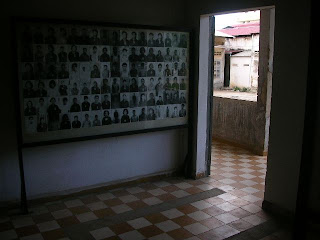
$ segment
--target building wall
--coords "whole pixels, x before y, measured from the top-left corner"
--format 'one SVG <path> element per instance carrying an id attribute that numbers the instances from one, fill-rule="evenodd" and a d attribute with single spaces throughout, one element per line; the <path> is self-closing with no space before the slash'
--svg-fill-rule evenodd
<path id="1" fill-rule="evenodd" d="M 259 52 L 254 52 L 251 57 L 250 66 L 250 77 L 251 85 L 250 87 L 255 90 L 258 88 L 258 80 L 259 74 L 258 76 L 259 60 Z"/>
<path id="2" fill-rule="evenodd" d="M 186 146 L 188 137 L 186 129 L 166 131 L 104 139 L 47 146 L 23 150 L 26 180 L 27 196 L 31 197 L 79 188 L 84 188 L 103 183 L 122 180 L 171 171 L 182 165 L 187 152 Z M 84 0 L 74 1 L 57 0 L 44 2 L 39 0 L 23 1 L 13 0 L 8 2 L 1 9 L 1 25 L 2 35 L 1 39 L 2 53 L 1 64 L 2 82 L 0 100 L 1 111 L 0 128 L 2 139 L 0 146 L 0 201 L 14 200 L 20 197 L 19 169 L 18 164 L 15 119 L 13 100 L 11 39 L 10 38 L 11 33 L 10 16 L 21 16 L 86 20 L 165 26 L 185 26 L 185 12 L 184 5 L 182 0 L 173 1 L 169 0 L 114 1 L 108 0 L 103 1 L 93 0 L 89 2 Z"/>
<path id="3" fill-rule="evenodd" d="M 214 60 L 220 62 L 220 77 L 218 77 L 214 76 L 214 88 L 219 89 L 223 87 L 224 85 L 224 75 L 225 57 L 225 50 L 224 48 L 216 47 L 214 49 Z"/>
<path id="4" fill-rule="evenodd" d="M 241 50 L 246 50 L 259 51 L 259 34 L 254 34 L 250 36 L 237 36 L 234 38 L 227 38 L 225 43 L 226 49 Z"/>

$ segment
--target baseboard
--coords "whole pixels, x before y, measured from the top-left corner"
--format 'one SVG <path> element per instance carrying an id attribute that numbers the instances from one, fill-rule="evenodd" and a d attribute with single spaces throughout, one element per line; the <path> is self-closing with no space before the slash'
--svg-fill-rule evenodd
<path id="1" fill-rule="evenodd" d="M 195 181 L 196 179 L 200 179 L 206 177 L 207 177 L 207 176 L 206 172 L 199 172 L 201 173 L 196 173 L 195 177 Z"/>
<path id="2" fill-rule="evenodd" d="M 79 196 L 88 194 L 92 194 L 100 192 L 123 187 L 148 182 L 152 182 L 161 180 L 165 178 L 179 176 L 183 175 L 180 169 L 176 169 L 171 171 L 161 172 L 149 175 L 141 176 L 134 178 L 116 181 L 95 185 L 58 192 L 43 195 L 33 196 L 28 198 L 28 206 L 31 206 L 46 203 L 46 202 L 59 201 L 65 199 Z M 15 209 L 20 207 L 20 201 L 14 200 L 16 201 L 6 201 L 0 202 L 0 213 L 6 210 Z"/>
<path id="3" fill-rule="evenodd" d="M 262 209 L 269 213 L 270 214 L 274 216 L 278 219 L 280 219 L 284 220 L 288 222 L 293 222 L 294 220 L 294 213 L 275 204 L 265 200 L 263 200 L 262 205 Z"/>
<path id="4" fill-rule="evenodd" d="M 245 149 L 257 155 L 262 156 L 267 156 L 268 154 L 268 152 L 266 151 L 260 150 L 252 146 L 247 145 L 239 143 L 224 139 L 221 138 L 213 135 L 212 140 L 227 144 L 232 146 Z"/>

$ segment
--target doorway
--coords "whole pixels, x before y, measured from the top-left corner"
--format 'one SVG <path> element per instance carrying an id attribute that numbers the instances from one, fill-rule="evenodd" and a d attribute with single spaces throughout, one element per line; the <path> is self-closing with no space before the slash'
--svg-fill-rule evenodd
<path id="1" fill-rule="evenodd" d="M 208 85 L 210 93 L 208 99 L 208 122 L 211 136 L 210 139 L 218 140 L 230 144 L 234 146 L 241 147 L 257 155 L 266 156 L 268 151 L 270 117 L 272 74 L 274 22 L 275 8 L 252 9 L 224 14 L 220 13 L 202 17 L 208 18 L 209 34 L 209 49 L 208 78 L 212 83 Z M 211 147 L 207 155 L 207 172 L 210 173 L 211 153 Z M 226 20 L 231 15 L 234 20 L 237 15 L 237 21 Z M 221 26 L 221 22 L 224 22 L 224 26 Z M 201 47 L 201 37 L 200 39 L 200 49 Z M 218 31 L 216 25 L 220 28 Z M 220 19 L 224 20 L 219 22 Z"/>
<path id="2" fill-rule="evenodd" d="M 241 195 L 241 201 L 234 204 L 253 204 L 251 208 L 261 209 L 264 196 L 264 191 L 267 162 L 270 120 L 273 52 L 273 44 L 275 9 L 272 7 L 260 9 L 251 9 L 249 10 L 259 11 L 260 22 L 259 23 L 258 53 L 255 51 L 250 51 L 250 56 L 247 51 L 238 51 L 232 54 L 228 51 L 227 55 L 221 51 L 217 51 L 217 46 L 226 49 L 221 41 L 215 44 L 215 29 L 216 21 L 215 16 L 222 14 L 220 13 L 201 16 L 200 23 L 200 35 L 199 78 L 204 79 L 208 79 L 207 111 L 208 115 L 207 124 L 208 138 L 206 151 L 207 167 L 207 175 L 212 174 L 212 178 L 220 184 L 228 185 L 229 190 Z M 232 83 L 231 76 L 232 69 L 232 64 L 237 64 L 236 61 L 244 67 L 248 69 L 248 75 L 252 73 L 253 68 L 252 64 L 256 63 L 258 67 L 256 69 L 257 76 L 256 83 L 252 85 L 252 81 L 246 82 L 252 86 L 257 86 L 254 92 L 255 100 L 226 98 L 214 95 L 214 88 L 216 83 L 219 83 L 221 87 Z M 225 69 L 225 60 L 230 59 L 229 65 L 230 69 Z M 237 59 L 234 62 L 231 57 L 238 54 L 235 58 L 245 58 L 245 61 Z M 227 75 L 229 70 L 229 79 L 225 80 L 223 77 Z M 204 46 L 209 46 L 209 52 L 205 52 L 207 48 Z M 253 36 L 245 38 L 253 40 Z M 218 138 L 219 134 L 226 138 Z M 248 12 L 248 10 L 237 11 L 240 12 Z M 220 77 L 220 81 L 213 81 Z M 234 26 L 230 25 L 229 29 Z"/>

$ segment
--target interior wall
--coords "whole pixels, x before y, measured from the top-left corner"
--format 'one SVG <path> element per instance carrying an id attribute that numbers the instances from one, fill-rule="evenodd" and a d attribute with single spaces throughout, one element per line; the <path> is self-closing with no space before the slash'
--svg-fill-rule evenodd
<path id="1" fill-rule="evenodd" d="M 182 164 L 187 152 L 187 130 L 172 130 L 167 131 L 73 143 L 55 145 L 28 149 L 24 151 L 24 157 L 27 193 L 28 197 L 32 197 L 42 194 L 51 193 L 108 182 L 173 170 Z M 20 188 L 17 153 L 16 133 L 12 78 L 11 29 L 10 16 L 19 16 L 87 20 L 162 26 L 176 26 L 183 27 L 185 22 L 185 6 L 182 0 L 164 0 L 160 1 L 152 0 L 129 1 L 131 0 L 115 1 L 107 0 L 103 1 L 95 0 L 87 1 L 83 0 L 73 1 L 69 0 L 43 1 L 37 0 L 25 1 L 13 0 L 7 2 L 1 9 L 1 19 L 0 23 L 2 34 L 0 41 L 2 48 L 1 67 L 2 79 L 0 101 L 1 110 L 0 129 L 2 140 L 0 146 L 0 201 L 13 200 L 19 198 Z"/>
<path id="2" fill-rule="evenodd" d="M 187 19 L 189 25 L 195 28 L 196 38 L 199 36 L 199 25 L 200 15 L 205 14 L 216 13 L 236 10 L 275 5 L 275 30 L 273 74 L 270 134 L 267 172 L 266 179 L 265 200 L 276 206 L 286 209 L 293 212 L 295 208 L 299 175 L 304 118 L 306 90 L 307 70 L 309 39 L 309 29 L 310 1 L 296 2 L 273 1 L 264 0 L 260 1 L 247 0 L 243 1 L 227 0 L 218 0 L 214 1 L 206 0 L 200 0 L 196 1 L 188 0 L 188 12 Z M 201 110 L 201 105 L 205 103 L 199 95 L 198 101 L 194 106 L 195 115 L 201 113 L 198 118 L 206 118 Z M 195 137 L 194 141 L 199 145 L 205 145 L 207 136 L 198 134 L 195 130 Z M 196 41 L 194 46 L 195 50 L 195 57 L 199 52 L 199 42 Z M 200 77 L 194 80 L 204 85 L 207 80 Z M 199 66 L 195 65 L 194 75 L 199 77 Z M 200 149 L 195 149 L 195 159 L 196 153 Z"/>

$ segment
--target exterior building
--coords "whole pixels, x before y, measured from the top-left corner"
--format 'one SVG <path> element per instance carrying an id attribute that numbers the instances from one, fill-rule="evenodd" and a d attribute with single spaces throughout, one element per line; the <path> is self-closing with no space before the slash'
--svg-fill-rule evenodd
<path id="1" fill-rule="evenodd" d="M 246 23 L 229 26 L 218 31 L 234 36 L 231 38 L 226 38 L 224 48 L 225 46 L 225 54 L 230 56 L 230 79 L 224 79 L 225 83 L 230 83 L 224 86 L 232 87 L 249 88 L 256 91 L 258 84 L 258 75 L 259 53 L 259 42 L 260 22 L 249 22 L 251 23 Z"/>
<path id="2" fill-rule="evenodd" d="M 224 76 L 225 56 L 225 44 L 227 40 L 227 39 L 231 39 L 235 37 L 230 35 L 216 30 L 215 33 L 214 54 L 214 88 L 219 89 L 223 87 L 224 87 L 224 81 L 225 77 Z"/>

